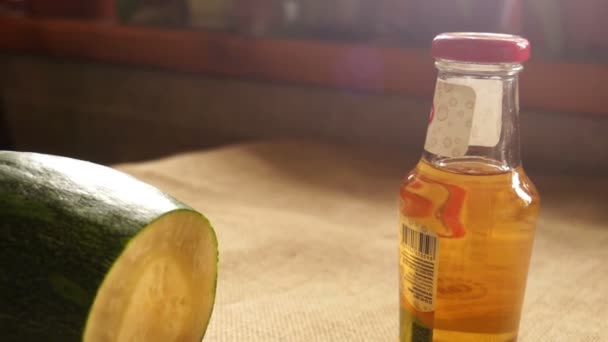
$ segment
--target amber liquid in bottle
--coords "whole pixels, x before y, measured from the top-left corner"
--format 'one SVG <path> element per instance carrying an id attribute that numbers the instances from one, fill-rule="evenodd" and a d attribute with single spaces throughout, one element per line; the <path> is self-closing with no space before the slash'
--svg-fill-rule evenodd
<path id="1" fill-rule="evenodd" d="M 400 301 L 402 321 L 402 329 L 407 328 L 403 321 L 415 316 L 425 326 L 433 328 L 432 341 L 452 342 L 465 341 L 512 341 L 516 340 L 539 204 L 538 194 L 521 167 L 504 170 L 485 161 L 472 158 L 451 159 L 439 167 L 422 160 L 404 180 L 401 186 L 401 215 L 434 231 L 438 237 L 438 273 L 434 312 L 419 312 L 404 298 L 402 290 Z"/>

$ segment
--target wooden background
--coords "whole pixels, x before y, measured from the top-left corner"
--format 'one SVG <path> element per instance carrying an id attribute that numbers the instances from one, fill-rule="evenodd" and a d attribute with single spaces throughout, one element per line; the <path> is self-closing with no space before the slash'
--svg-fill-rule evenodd
<path id="1" fill-rule="evenodd" d="M 333 42 L 307 39 L 263 38 L 215 32 L 119 25 L 109 22 L 0 16 L 0 68 L 3 106 L 10 135 L 15 148 L 63 154 L 107 163 L 155 158 L 180 151 L 206 148 L 248 140 L 287 139 L 323 140 L 382 152 L 393 158 L 413 159 L 422 149 L 435 73 L 429 49 L 390 47 L 384 44 Z M 546 172 L 595 173 L 604 174 L 608 169 L 608 108 L 607 64 L 536 58 L 527 63 L 521 77 L 521 108 L 523 156 L 527 167 Z"/>

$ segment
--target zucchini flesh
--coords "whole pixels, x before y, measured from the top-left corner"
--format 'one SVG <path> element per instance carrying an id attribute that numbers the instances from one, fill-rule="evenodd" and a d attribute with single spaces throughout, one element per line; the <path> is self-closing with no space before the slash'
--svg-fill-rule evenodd
<path id="1" fill-rule="evenodd" d="M 100 288 L 90 314 L 84 336 L 84 342 L 125 341 L 160 341 L 198 341 L 203 336 L 206 324 L 200 322 L 208 322 L 211 314 L 215 284 L 207 280 L 216 278 L 215 269 L 214 241 L 206 229 L 200 229 L 200 217 L 189 211 L 182 211 L 161 218 L 151 224 L 130 242 L 123 253 L 114 264 Z"/>

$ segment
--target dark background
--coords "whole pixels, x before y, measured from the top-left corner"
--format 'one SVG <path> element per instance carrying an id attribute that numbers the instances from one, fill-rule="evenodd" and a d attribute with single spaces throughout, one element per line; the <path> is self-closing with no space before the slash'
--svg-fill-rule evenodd
<path id="1" fill-rule="evenodd" d="M 522 74 L 521 99 L 522 149 L 526 167 L 541 172 L 605 175 L 608 165 L 608 112 L 605 101 L 608 96 L 608 22 L 604 17 L 608 10 L 608 2 L 597 0 L 572 1 L 468 0 L 328 0 L 213 0 L 79 1 L 4 0 L 0 5 L 0 67 L 0 147 L 67 155 L 103 163 L 147 160 L 185 151 L 205 149 L 241 142 L 274 139 L 306 139 L 381 151 L 391 158 L 416 157 L 422 149 L 435 74 L 429 49 L 433 36 L 440 32 L 465 30 L 504 32 L 525 35 L 532 42 L 533 56 Z"/>

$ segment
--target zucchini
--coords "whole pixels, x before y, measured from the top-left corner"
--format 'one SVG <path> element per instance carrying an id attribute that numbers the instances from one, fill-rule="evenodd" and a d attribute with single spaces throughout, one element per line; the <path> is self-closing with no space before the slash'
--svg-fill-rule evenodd
<path id="1" fill-rule="evenodd" d="M 208 220 L 200 213 L 151 186 L 110 168 L 79 160 L 42 154 L 0 151 L 0 341 L 73 341 L 96 342 L 146 341 L 179 342 L 200 341 L 204 335 L 213 309 L 216 288 L 218 255 L 216 235 Z"/>

